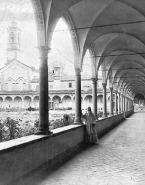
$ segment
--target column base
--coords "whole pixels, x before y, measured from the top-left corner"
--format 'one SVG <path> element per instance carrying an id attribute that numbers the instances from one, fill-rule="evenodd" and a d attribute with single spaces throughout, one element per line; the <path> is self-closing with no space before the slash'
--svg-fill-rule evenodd
<path id="1" fill-rule="evenodd" d="M 97 116 L 96 119 L 97 122 L 99 120 Z"/>
<path id="2" fill-rule="evenodd" d="M 36 134 L 35 132 L 35 135 L 52 135 L 54 133 L 49 130 L 38 130 Z"/>
<path id="3" fill-rule="evenodd" d="M 83 125 L 83 122 L 80 120 L 75 120 L 73 124 L 74 125 Z"/>
<path id="4" fill-rule="evenodd" d="M 109 114 L 109 117 L 113 116 L 115 114 Z"/>
<path id="5" fill-rule="evenodd" d="M 103 114 L 105 115 L 102 115 L 102 118 L 107 118 L 107 114 Z"/>

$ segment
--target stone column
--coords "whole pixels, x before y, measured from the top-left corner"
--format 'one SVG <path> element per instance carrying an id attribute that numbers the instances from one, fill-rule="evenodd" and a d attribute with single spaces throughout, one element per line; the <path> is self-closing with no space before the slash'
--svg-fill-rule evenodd
<path id="1" fill-rule="evenodd" d="M 117 91 L 115 91 L 115 114 L 117 114 Z"/>
<path id="2" fill-rule="evenodd" d="M 95 113 L 96 119 L 97 117 L 97 79 L 96 78 L 92 78 L 92 108 L 94 115 Z"/>
<path id="3" fill-rule="evenodd" d="M 42 135 L 47 135 L 52 134 L 49 129 L 49 124 L 48 117 L 49 119 L 48 113 L 49 109 L 48 108 L 48 62 L 47 64 L 48 57 L 48 53 L 50 50 L 51 49 L 45 46 L 41 46 L 40 48 L 39 46 L 40 56 L 40 78 L 39 87 L 40 85 L 39 92 L 39 129 L 37 134 Z"/>
<path id="4" fill-rule="evenodd" d="M 130 103 L 131 105 L 131 111 L 133 108 L 133 103 L 132 99 Z"/>
<path id="5" fill-rule="evenodd" d="M 22 97 L 22 108 L 24 108 L 24 99 Z"/>
<path id="6" fill-rule="evenodd" d="M 134 103 L 132 99 L 131 103 L 132 101 L 132 110 L 134 110 Z"/>
<path id="7" fill-rule="evenodd" d="M 128 99 L 128 110 L 130 110 L 130 99 Z"/>
<path id="8" fill-rule="evenodd" d="M 130 99 L 128 99 L 128 112 L 130 109 Z"/>
<path id="9" fill-rule="evenodd" d="M 81 119 L 81 70 L 79 69 L 75 69 L 75 119 L 74 124 L 78 124 L 76 125 L 82 124 Z"/>
<path id="10" fill-rule="evenodd" d="M 121 112 L 123 112 L 122 109 L 122 94 L 120 94 L 120 108 Z"/>
<path id="11" fill-rule="evenodd" d="M 121 112 L 123 112 L 123 94 L 121 94 Z"/>
<path id="12" fill-rule="evenodd" d="M 114 115 L 113 114 L 113 87 L 108 88 L 110 89 L 110 116 Z"/>
<path id="13" fill-rule="evenodd" d="M 52 110 L 53 108 L 53 102 L 51 100 L 50 104 Z"/>
<path id="14" fill-rule="evenodd" d="M 118 91 L 118 113 L 121 113 L 121 107 L 120 104 L 121 106 L 120 94 Z"/>
<path id="15" fill-rule="evenodd" d="M 129 110 L 131 110 L 131 100 L 129 98 Z"/>
<path id="16" fill-rule="evenodd" d="M 102 115 L 103 118 L 107 117 L 107 110 L 106 97 L 106 84 L 104 83 L 102 83 L 103 89 L 103 117 Z"/>
<path id="17" fill-rule="evenodd" d="M 12 97 L 12 102 L 11 100 L 10 108 L 16 107 L 15 106 L 14 97 Z"/>
<path id="18" fill-rule="evenodd" d="M 126 96 L 126 111 L 128 111 L 128 98 Z"/>
<path id="19" fill-rule="evenodd" d="M 122 94 L 120 92 L 120 114 L 122 111 Z"/>
<path id="20" fill-rule="evenodd" d="M 123 103 L 124 107 L 123 105 L 123 111 L 126 112 L 125 107 L 126 109 L 126 104 L 125 106 L 126 103 L 125 96 L 123 96 Z"/>

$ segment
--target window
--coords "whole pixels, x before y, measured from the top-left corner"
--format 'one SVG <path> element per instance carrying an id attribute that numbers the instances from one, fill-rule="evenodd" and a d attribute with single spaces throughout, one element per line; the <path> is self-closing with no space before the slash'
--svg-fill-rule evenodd
<path id="1" fill-rule="evenodd" d="M 53 89 L 53 85 L 49 85 L 49 88 L 50 90 Z"/>
<path id="2" fill-rule="evenodd" d="M 69 88 L 73 87 L 72 86 L 72 83 L 69 83 Z"/>

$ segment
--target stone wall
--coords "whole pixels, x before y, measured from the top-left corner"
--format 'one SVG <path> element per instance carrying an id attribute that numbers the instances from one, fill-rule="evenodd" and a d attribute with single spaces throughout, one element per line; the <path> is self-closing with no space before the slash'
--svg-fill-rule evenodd
<path id="1" fill-rule="evenodd" d="M 1 143 L 0 144 L 0 184 L 5 185 L 10 183 L 16 185 L 17 179 L 21 180 L 25 177 L 35 174 L 39 173 L 42 168 L 50 167 L 59 162 L 65 158 L 69 156 L 75 151 L 77 151 L 80 147 L 84 145 L 84 126 L 73 125 L 53 130 L 53 135 L 49 136 L 40 136 L 34 135 L 13 140 Z M 97 131 L 100 136 L 122 121 L 124 118 L 124 113 L 117 115 L 104 119 L 97 121 Z M 127 111 L 126 116 L 131 115 L 134 111 Z"/>

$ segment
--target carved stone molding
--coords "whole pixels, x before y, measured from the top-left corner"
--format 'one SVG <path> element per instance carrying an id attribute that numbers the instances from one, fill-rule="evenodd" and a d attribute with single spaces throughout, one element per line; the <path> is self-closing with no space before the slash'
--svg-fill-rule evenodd
<path id="1" fill-rule="evenodd" d="M 110 92 L 113 92 L 113 87 L 109 87 Z"/>
<path id="2" fill-rule="evenodd" d="M 97 83 L 98 79 L 99 78 L 92 78 L 92 82 L 95 83 Z"/>
<path id="3" fill-rule="evenodd" d="M 63 17 L 67 24 L 70 30 L 70 32 L 72 40 L 73 45 L 74 53 L 75 66 L 76 68 L 80 68 L 80 64 L 81 66 L 80 61 L 81 63 L 80 58 L 80 50 L 78 41 L 78 37 L 76 31 L 72 20 L 68 12 L 66 11 L 63 15 Z"/>
<path id="4" fill-rule="evenodd" d="M 106 86 L 106 83 L 102 83 L 103 88 L 107 87 Z"/>
<path id="5" fill-rule="evenodd" d="M 41 5 L 39 1 L 40 0 L 31 0 L 32 4 L 34 8 L 35 17 L 36 21 L 37 27 L 38 41 L 39 45 L 45 45 L 45 39 L 46 41 L 45 36 L 45 27 L 43 15 Z"/>
<path id="6" fill-rule="evenodd" d="M 81 69 L 77 68 L 75 68 L 75 74 L 76 76 L 80 76 L 81 74 Z"/>
<path id="7" fill-rule="evenodd" d="M 46 46 L 42 46 L 38 47 L 38 49 L 40 53 L 40 58 L 43 57 L 47 58 L 48 57 L 48 53 L 52 50 L 48 47 Z"/>

